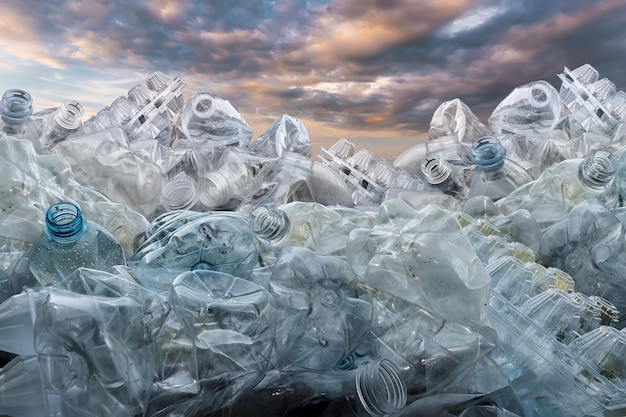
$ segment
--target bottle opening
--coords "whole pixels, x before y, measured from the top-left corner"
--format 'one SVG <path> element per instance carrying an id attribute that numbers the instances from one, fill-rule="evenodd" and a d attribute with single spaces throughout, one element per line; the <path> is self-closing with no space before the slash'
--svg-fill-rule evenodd
<path id="1" fill-rule="evenodd" d="M 541 84 L 534 84 L 530 89 L 529 93 L 528 100 L 531 105 L 536 108 L 542 108 L 549 104 L 549 90 L 545 85 Z"/>
<path id="2" fill-rule="evenodd" d="M 82 105 L 76 101 L 70 101 L 64 103 L 57 111 L 55 115 L 55 120 L 59 126 L 68 130 L 75 130 L 80 126 L 82 122 L 82 118 L 84 114 L 84 109 Z"/>
<path id="3" fill-rule="evenodd" d="M 278 243 L 287 233 L 290 227 L 290 222 L 285 212 L 279 209 L 274 209 L 264 206 L 253 209 L 249 216 L 249 227 L 257 236 L 261 240 L 267 243 L 272 244 Z"/>
<path id="4" fill-rule="evenodd" d="M 481 169 L 486 170 L 494 170 L 500 168 L 504 163 L 506 151 L 497 138 L 493 136 L 486 136 L 476 140 L 472 145 L 472 158 L 475 165 Z"/>
<path id="5" fill-rule="evenodd" d="M 197 200 L 197 197 L 195 183 L 191 178 L 185 175 L 179 175 L 163 185 L 161 196 L 162 203 L 168 210 L 181 210 L 188 209 L 194 206 Z"/>
<path id="6" fill-rule="evenodd" d="M 4 93 L 0 102 L 0 113 L 5 121 L 17 123 L 22 121 L 31 115 L 33 111 L 32 104 L 32 97 L 28 92 L 18 89 L 9 89 Z"/>
<path id="7" fill-rule="evenodd" d="M 422 161 L 421 168 L 422 172 L 425 178 L 430 184 L 435 185 L 439 184 L 443 182 L 449 178 L 451 174 L 451 168 L 447 162 L 436 157 L 427 157 Z"/>
<path id="8" fill-rule="evenodd" d="M 595 190 L 605 190 L 612 182 L 617 170 L 617 161 L 611 152 L 602 150 L 597 150 L 587 157 L 580 163 L 578 175 L 579 179 L 583 185 Z"/>
<path id="9" fill-rule="evenodd" d="M 214 171 L 198 179 L 198 200 L 206 207 L 212 209 L 223 205 L 227 203 L 231 196 L 232 182 L 229 182 L 225 176 L 218 172 Z"/>
<path id="10" fill-rule="evenodd" d="M 197 117 L 205 119 L 210 117 L 216 112 L 216 107 L 214 97 L 206 93 L 202 93 L 198 94 L 193 98 L 192 105 L 193 112 Z"/>
<path id="11" fill-rule="evenodd" d="M 401 376 L 398 367 L 392 362 L 385 359 L 381 359 L 376 361 L 365 363 L 357 368 L 355 379 L 356 384 L 357 394 L 365 410 L 372 416 L 381 416 L 391 414 L 399 411 L 405 406 L 407 399 L 407 390 L 406 383 Z"/>
<path id="12" fill-rule="evenodd" d="M 84 232 L 86 225 L 79 207 L 72 203 L 68 202 L 61 202 L 53 205 L 47 210 L 45 218 L 45 231 L 50 238 L 58 242 L 71 242 L 77 240 Z"/>

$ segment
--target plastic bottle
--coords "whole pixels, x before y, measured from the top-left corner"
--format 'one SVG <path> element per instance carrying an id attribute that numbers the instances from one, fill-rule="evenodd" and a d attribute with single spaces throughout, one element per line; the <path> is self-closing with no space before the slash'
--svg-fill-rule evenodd
<path id="1" fill-rule="evenodd" d="M 578 158 L 566 160 L 545 171 L 538 179 L 522 186 L 497 203 L 498 207 L 503 214 L 508 214 L 517 209 L 526 209 L 532 214 L 543 231 L 549 226 L 565 218 L 575 205 L 587 198 L 601 196 L 608 192 L 613 192 L 610 188 L 615 176 L 617 166 L 614 156 L 608 151 L 600 150 L 595 152 L 583 159 Z M 613 198 L 612 201 L 617 202 L 618 198 Z"/>
<path id="2" fill-rule="evenodd" d="M 31 116 L 33 112 L 33 103 L 31 95 L 26 91 L 18 89 L 10 89 L 5 91 L 0 102 L 0 131 L 10 136 L 31 141 L 37 153 L 41 153 L 41 145 L 35 124 Z"/>
<path id="3" fill-rule="evenodd" d="M 192 270 L 205 269 L 228 273 L 241 278 L 247 278 L 257 264 L 259 253 L 259 242 L 254 233 L 247 226 L 247 216 L 230 212 L 208 212 L 188 222 L 177 222 L 165 231 L 157 233 L 150 237 L 129 260 L 128 264 L 133 270 L 138 280 L 147 287 L 158 292 L 168 292 L 171 283 L 179 274 Z"/>
<path id="4" fill-rule="evenodd" d="M 358 368 L 348 371 L 327 371 L 323 372 L 305 371 L 284 372 L 270 371 L 262 382 L 236 404 L 228 409 L 229 415 L 252 415 L 263 409 L 263 415 L 269 416 L 290 415 L 312 415 L 328 417 L 335 416 L 354 416 L 363 417 L 392 415 L 403 409 L 407 400 L 407 386 L 394 362 L 384 359 L 362 363 Z"/>
<path id="5" fill-rule="evenodd" d="M 341 215 L 330 208 L 317 203 L 301 202 L 292 202 L 280 206 L 274 209 L 268 206 L 261 206 L 251 211 L 249 225 L 260 240 L 273 246 L 277 247 L 293 245 L 305 247 L 315 251 L 316 253 L 328 255 L 333 254 L 337 255 L 344 254 L 350 231 L 358 227 L 354 222 L 344 219 Z"/>
<path id="6" fill-rule="evenodd" d="M 450 164 L 446 161 L 438 157 L 426 156 L 423 160 L 421 166 L 422 172 L 425 180 L 435 188 L 446 194 L 450 195 L 463 201 L 468 191 L 468 179 L 465 172 L 458 167 Z"/>
<path id="7" fill-rule="evenodd" d="M 34 243 L 30 253 L 29 262 L 29 268 L 41 285 L 52 285 L 57 284 L 79 267 L 85 267 L 107 271 L 116 265 L 124 265 L 126 262 L 122 248 L 112 235 L 101 226 L 88 220 L 83 217 L 79 207 L 69 202 L 61 202 L 53 205 L 46 211 L 44 231 Z"/>
<path id="8" fill-rule="evenodd" d="M 475 165 L 475 169 L 470 181 L 468 196 L 469 198 L 482 195 L 488 197 L 495 202 L 501 198 L 508 196 L 511 192 L 520 186 L 534 180 L 523 167 L 513 161 L 506 158 L 506 151 L 497 138 L 493 136 L 486 136 L 475 141 L 472 146 L 472 158 Z"/>
<path id="9" fill-rule="evenodd" d="M 248 144 L 252 136 L 252 132 L 248 124 L 236 108 L 227 100 L 206 92 L 198 91 L 191 96 L 180 110 L 176 126 L 181 133 L 196 146 L 211 145 L 235 145 L 244 146 Z"/>
<path id="10" fill-rule="evenodd" d="M 258 138 L 249 146 L 254 153 L 260 155 L 270 158 L 280 158 L 284 152 L 288 152 L 297 153 L 307 157 L 311 157 L 311 143 L 308 131 L 302 122 L 298 119 L 285 114 L 277 120 Z"/>
<path id="11" fill-rule="evenodd" d="M 34 114 L 33 117 L 38 128 L 42 148 L 46 151 L 49 151 L 62 141 L 72 134 L 80 134 L 83 129 L 82 118 L 84 114 L 84 108 L 78 101 L 68 101 L 63 103 L 60 107 L 43 110 Z"/>

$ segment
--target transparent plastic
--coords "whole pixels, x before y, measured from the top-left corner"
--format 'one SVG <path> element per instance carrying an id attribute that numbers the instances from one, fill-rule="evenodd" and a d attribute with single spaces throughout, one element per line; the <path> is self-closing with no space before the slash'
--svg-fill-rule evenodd
<path id="1" fill-rule="evenodd" d="M 163 341 L 159 354 L 159 365 L 155 377 L 155 384 L 145 416 L 183 415 L 190 412 L 206 415 L 220 408 L 228 406 L 239 400 L 250 390 L 261 381 L 269 365 L 276 322 L 275 312 L 271 304 L 272 298 L 267 290 L 252 282 L 222 272 L 206 270 L 187 271 L 178 276 L 172 283 L 167 299 L 173 310 L 160 333 Z"/>
<path id="2" fill-rule="evenodd" d="M 599 74 L 591 65 L 586 64 L 572 71 L 565 66 L 564 72 L 558 75 L 562 82 L 559 93 L 563 103 L 571 110 L 571 116 L 583 131 L 599 133 L 611 136 L 618 124 L 622 121 L 623 113 L 619 111 L 615 112 L 611 110 L 621 106 L 613 101 L 616 93 L 614 84 L 606 79 L 599 79 Z"/>
<path id="3" fill-rule="evenodd" d="M 601 195 L 610 190 L 617 167 L 615 159 L 611 153 L 606 151 L 596 151 L 584 159 L 572 159 L 566 160 L 545 171 L 538 179 L 519 188 L 497 203 L 499 209 L 505 214 L 520 208 L 528 210 L 535 218 L 543 231 L 549 226 L 565 218 L 571 209 L 584 199 Z"/>
<path id="4" fill-rule="evenodd" d="M 60 142 L 64 140 L 70 135 L 81 134 L 83 130 L 83 126 L 82 119 L 84 115 L 84 108 L 78 101 L 68 101 L 63 103 L 60 107 L 43 110 L 38 112 L 33 115 L 37 127 L 42 149 L 44 153 L 49 152 Z"/>
<path id="5" fill-rule="evenodd" d="M 565 112 L 557 90 L 551 85 L 545 81 L 536 81 L 515 88 L 494 110 L 489 119 L 489 124 L 496 134 L 508 133 L 535 136 L 547 135 L 559 125 L 565 118 Z"/>
<path id="6" fill-rule="evenodd" d="M 478 118 L 464 102 L 457 98 L 453 100 L 444 102 L 435 110 L 430 123 L 429 134 L 429 140 L 435 139 L 448 136 L 455 136 L 459 142 L 470 146 L 476 139 L 490 134 L 488 129 Z"/>
<path id="7" fill-rule="evenodd" d="M 53 205 L 46 211 L 45 222 L 45 231 L 33 244 L 29 257 L 29 268 L 41 285 L 54 285 L 58 284 L 79 267 L 84 267 L 98 269 L 105 271 L 110 270 L 117 265 L 125 265 L 126 261 L 122 248 L 115 238 L 101 226 L 83 218 L 80 208 L 71 202 L 61 202 Z"/>
<path id="8" fill-rule="evenodd" d="M 252 152 L 258 155 L 270 158 L 280 158 L 284 152 L 296 153 L 307 157 L 311 157 L 311 143 L 308 131 L 302 122 L 298 119 L 288 115 L 282 115 L 280 118 L 273 122 L 271 126 L 249 146 Z"/>
<path id="9" fill-rule="evenodd" d="M 169 307 L 157 296 L 124 276 L 97 270 L 81 268 L 66 278 L 62 285 L 68 289 L 50 288 L 48 297 L 39 308 L 34 328 L 35 344 L 41 370 L 48 387 L 60 396 L 62 414 L 67 415 L 120 416 L 131 417 L 144 412 L 154 380 L 158 347 L 158 333 L 169 312 Z"/>
<path id="10" fill-rule="evenodd" d="M 281 325 L 277 327 L 275 340 L 277 367 L 282 370 L 292 370 L 305 369 L 322 371 L 334 368 L 358 345 L 369 330 L 373 311 L 370 303 L 357 297 L 358 278 L 347 262 L 337 257 L 323 256 L 316 254 L 308 249 L 291 246 L 283 249 L 274 266 L 269 283 L 269 287 Z"/>
<path id="11" fill-rule="evenodd" d="M 199 269 L 206 269 L 228 273 L 235 276 L 245 278 L 249 276 L 257 263 L 259 255 L 259 242 L 254 233 L 249 229 L 247 216 L 230 212 L 208 212 L 187 221 L 177 221 L 147 239 L 128 261 L 128 266 L 132 268 L 138 280 L 148 288 L 162 293 L 167 292 L 173 280 L 183 272 Z"/>
<path id="12" fill-rule="evenodd" d="M 346 211 L 342 213 L 318 203 L 302 202 L 291 202 L 274 208 L 263 206 L 254 209 L 250 214 L 249 226 L 261 240 L 273 246 L 287 246 L 294 245 L 304 247 L 323 255 L 341 255 L 345 254 L 349 233 L 359 226 L 343 216 Z"/>
<path id="13" fill-rule="evenodd" d="M 182 135 L 197 146 L 208 145 L 234 145 L 243 146 L 247 145 L 252 137 L 252 132 L 248 124 L 240 113 L 229 101 L 209 93 L 201 91 L 197 91 L 188 99 L 180 110 L 176 125 Z"/>
<path id="14" fill-rule="evenodd" d="M 163 183 L 163 173 L 161 168 L 150 160 L 135 153 L 129 148 L 125 134 L 122 129 L 116 127 L 81 136 L 74 136 L 58 144 L 56 150 L 59 154 L 63 155 L 70 164 L 75 178 L 80 179 L 80 183 L 88 186 L 97 190 L 113 201 L 127 205 L 149 218 L 159 205 Z"/>
<path id="15" fill-rule="evenodd" d="M 495 202 L 507 196 L 520 186 L 533 181 L 532 176 L 523 168 L 518 164 L 506 158 L 506 152 L 496 137 L 488 136 L 479 139 L 472 144 L 472 155 L 475 168 L 470 180 L 468 195 L 469 198 L 482 195 L 488 197 Z"/>
<path id="16" fill-rule="evenodd" d="M 239 402 L 224 412 L 233 415 L 244 415 L 253 414 L 263 409 L 266 415 L 277 415 L 287 413 L 295 415 L 341 416 L 374 417 L 378 416 L 395 415 L 403 409 L 407 400 L 407 387 L 399 369 L 391 361 L 383 359 L 361 364 L 358 368 L 348 371 L 331 371 L 317 372 L 313 371 L 269 372 L 263 381 Z"/>
<path id="17" fill-rule="evenodd" d="M 9 89 L 4 92 L 0 101 L 0 132 L 12 137 L 29 140 L 32 144 L 37 153 L 41 153 L 41 146 L 36 126 L 32 117 L 33 109 L 33 101 L 31 95 L 26 91 L 18 89 Z"/>

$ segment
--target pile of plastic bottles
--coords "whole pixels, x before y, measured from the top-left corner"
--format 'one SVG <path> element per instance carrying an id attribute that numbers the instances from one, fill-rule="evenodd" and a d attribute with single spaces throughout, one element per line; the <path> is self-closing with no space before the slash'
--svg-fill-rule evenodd
<path id="1" fill-rule="evenodd" d="M 183 97 L 184 82 L 157 72 L 83 123 L 83 107 L 73 100 L 33 114 L 31 94 L 22 90 L 6 90 L 0 102 L 0 360 L 0 415 L 15 417 L 140 416 L 144 417 L 307 416 L 540 417 L 624 416 L 626 408 L 626 95 L 589 65 L 562 73 L 560 91 L 543 80 L 516 87 L 494 110 L 485 126 L 459 98 L 442 104 L 433 114 L 428 138 L 389 162 L 343 138 L 313 159 L 308 131 L 298 119 L 284 114 L 255 140 L 247 121 L 229 101 L 202 90 Z"/>

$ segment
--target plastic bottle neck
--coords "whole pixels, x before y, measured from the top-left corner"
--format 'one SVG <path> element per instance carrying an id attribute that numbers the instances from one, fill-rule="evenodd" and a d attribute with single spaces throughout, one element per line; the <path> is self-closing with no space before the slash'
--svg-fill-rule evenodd
<path id="1" fill-rule="evenodd" d="M 290 228 L 290 222 L 288 216 L 283 210 L 275 209 L 266 206 L 262 206 L 254 209 L 250 214 L 248 223 L 250 228 L 257 236 L 260 240 L 270 244 L 275 244 L 281 241 L 286 235 Z"/>
<path id="2" fill-rule="evenodd" d="M 216 107 L 215 98 L 211 94 L 205 93 L 199 93 L 194 96 L 192 103 L 192 108 L 193 114 L 197 117 L 201 119 L 207 119 L 211 118 L 216 111 L 217 105 Z"/>
<path id="3" fill-rule="evenodd" d="M 64 129 L 69 130 L 75 130 L 79 128 L 81 124 L 84 113 L 84 109 L 82 105 L 76 101 L 69 101 L 64 103 L 59 107 L 55 113 L 55 121 L 58 125 Z"/>
<path id="4" fill-rule="evenodd" d="M 505 163 L 506 151 L 497 138 L 493 136 L 486 136 L 476 140 L 473 144 L 471 149 L 473 162 L 477 167 L 479 169 L 487 171 L 497 170 Z"/>
<path id="5" fill-rule="evenodd" d="M 611 152 L 600 150 L 593 152 L 593 153 L 581 161 L 579 166 L 578 177 L 581 183 L 587 187 L 596 190 L 604 190 L 611 184 L 615 175 L 617 168 L 617 163 L 615 158 Z"/>
<path id="6" fill-rule="evenodd" d="M 162 204 L 169 210 L 185 210 L 191 208 L 196 204 L 197 200 L 196 185 L 192 178 L 183 174 L 175 177 L 163 185 L 161 196 Z"/>
<path id="7" fill-rule="evenodd" d="M 61 202 L 53 205 L 47 210 L 45 218 L 45 232 L 53 241 L 64 243 L 76 241 L 80 238 L 86 229 L 86 225 L 79 207 L 69 202 Z"/>
<path id="8" fill-rule="evenodd" d="M 380 416 L 387 415 L 398 412 L 405 406 L 407 399 L 407 388 L 406 383 L 400 374 L 399 370 L 393 362 L 385 359 L 364 363 L 357 368 L 355 376 L 356 390 L 359 399 L 365 410 L 372 416 Z"/>
<path id="9" fill-rule="evenodd" d="M 222 206 L 227 203 L 231 196 L 231 191 L 234 179 L 231 177 L 226 177 L 222 172 L 214 171 L 198 179 L 198 199 L 204 206 L 211 209 Z"/>
<path id="10" fill-rule="evenodd" d="M 435 185 L 440 184 L 446 181 L 451 175 L 452 171 L 449 163 L 446 161 L 437 157 L 427 157 L 422 160 L 421 169 L 423 174 L 428 183 Z"/>
<path id="11" fill-rule="evenodd" d="M 8 123 L 15 124 L 24 122 L 33 112 L 31 95 L 26 91 L 18 89 L 10 89 L 4 93 L 0 102 L 0 114 L 3 120 Z"/>

